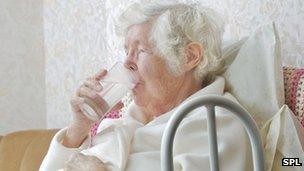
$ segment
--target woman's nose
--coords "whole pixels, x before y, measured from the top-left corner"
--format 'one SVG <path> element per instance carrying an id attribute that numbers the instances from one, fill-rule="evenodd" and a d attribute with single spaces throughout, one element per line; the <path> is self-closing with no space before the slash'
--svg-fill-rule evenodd
<path id="1" fill-rule="evenodd" d="M 135 71 L 137 70 L 136 59 L 137 59 L 136 54 L 134 50 L 130 50 L 126 57 L 126 59 L 124 63 L 124 64 L 126 68 L 132 70 L 130 71 Z"/>
<path id="2" fill-rule="evenodd" d="M 132 71 L 136 71 L 137 70 L 137 66 L 136 63 L 127 58 L 124 63 L 124 66 L 128 69 Z"/>

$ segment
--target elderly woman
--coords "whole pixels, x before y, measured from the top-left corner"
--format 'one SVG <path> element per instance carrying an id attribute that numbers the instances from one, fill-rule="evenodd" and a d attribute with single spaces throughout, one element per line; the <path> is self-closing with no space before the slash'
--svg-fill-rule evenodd
<path id="1" fill-rule="evenodd" d="M 83 97 L 100 102 L 96 93 L 102 89 L 98 82 L 106 73 L 105 69 L 88 80 L 77 90 L 76 97 L 70 101 L 74 112 L 74 118 L 70 125 L 60 131 L 54 136 L 47 154 L 39 170 L 112 170 L 151 171 L 160 170 L 160 150 L 161 140 L 165 126 L 176 107 L 194 97 L 210 94 L 222 95 L 234 99 L 230 94 L 224 92 L 225 80 L 217 75 L 223 66 L 220 50 L 221 34 L 221 28 L 211 10 L 182 4 L 172 5 L 159 5 L 142 8 L 135 4 L 130 7 L 121 17 L 125 28 L 125 49 L 126 55 L 125 66 L 137 76 L 139 83 L 132 89 L 133 101 L 125 114 L 119 119 L 104 119 L 99 126 L 97 135 L 93 138 L 90 137 L 89 132 L 92 122 L 84 116 L 79 107 L 84 102 Z M 175 170 L 209 170 L 209 153 L 206 121 L 205 108 L 200 108 L 191 112 L 182 122 L 176 134 L 174 145 L 174 162 Z M 248 170 L 252 169 L 250 146 L 245 132 L 239 121 L 225 110 L 217 108 L 218 144 L 221 170 Z"/>

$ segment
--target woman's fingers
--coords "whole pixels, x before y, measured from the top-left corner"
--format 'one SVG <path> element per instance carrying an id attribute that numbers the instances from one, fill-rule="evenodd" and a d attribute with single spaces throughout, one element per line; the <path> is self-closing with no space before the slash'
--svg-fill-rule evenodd
<path id="1" fill-rule="evenodd" d="M 84 155 L 80 153 L 75 153 L 77 154 L 73 154 L 65 164 L 65 170 L 70 171 L 82 171 L 86 170 L 95 171 L 105 171 L 104 163 L 101 160 L 94 156 L 90 156 Z"/>
<path id="2" fill-rule="evenodd" d="M 103 88 L 99 82 L 100 81 L 98 81 L 94 79 L 88 78 L 90 79 L 87 79 L 84 83 L 85 86 L 89 88 L 98 92 L 102 90 L 102 88 Z"/>
<path id="3" fill-rule="evenodd" d="M 74 153 L 74 155 L 73 153 L 65 164 L 65 171 L 74 171 L 81 170 L 80 166 L 82 165 L 79 165 L 82 160 L 80 159 L 82 158 L 80 154 L 81 153 Z"/>
<path id="4" fill-rule="evenodd" d="M 98 97 L 98 96 L 97 92 L 83 85 L 83 86 L 80 87 L 78 91 L 78 94 L 76 94 L 80 97 L 86 97 L 92 99 L 94 99 Z"/>
<path id="5" fill-rule="evenodd" d="M 107 74 L 107 70 L 103 69 L 100 71 L 91 78 L 88 78 L 85 82 L 84 80 L 84 84 L 82 84 L 89 88 L 98 92 L 102 90 L 102 87 L 99 81 L 101 81 L 99 80 Z"/>
<path id="6" fill-rule="evenodd" d="M 93 78 L 98 81 L 100 81 L 102 77 L 103 77 L 107 74 L 107 70 L 103 69 L 96 74 L 95 75 Z"/>
<path id="7" fill-rule="evenodd" d="M 72 98 L 70 102 L 72 107 L 72 110 L 77 113 L 82 113 L 81 108 L 84 103 L 88 103 L 93 109 L 96 112 L 101 116 L 107 111 L 109 107 L 103 98 L 98 94 L 103 88 L 99 81 L 107 74 L 107 70 L 103 69 L 102 70 L 92 77 L 87 79 L 77 90 L 76 92 L 76 96 Z M 122 107 L 119 105 L 114 108 L 118 110 Z"/>
<path id="8" fill-rule="evenodd" d="M 79 88 L 78 96 L 81 97 L 89 99 L 89 100 L 94 102 L 97 106 L 95 106 L 96 108 L 94 109 L 98 111 L 96 112 L 99 114 L 105 114 L 101 111 L 105 110 L 107 110 L 103 108 L 106 107 L 106 103 L 104 99 L 97 94 L 99 93 L 85 86 L 81 86 L 80 90 Z M 85 100 L 86 102 L 86 99 Z"/>
<path id="9" fill-rule="evenodd" d="M 125 106 L 124 105 L 121 101 L 117 103 L 111 110 L 112 111 L 116 111 L 121 109 Z"/>
<path id="10" fill-rule="evenodd" d="M 89 88 L 90 87 L 82 86 L 81 86 L 79 90 L 79 97 L 86 97 L 93 100 L 97 100 L 101 98 L 98 94 L 98 92 Z"/>

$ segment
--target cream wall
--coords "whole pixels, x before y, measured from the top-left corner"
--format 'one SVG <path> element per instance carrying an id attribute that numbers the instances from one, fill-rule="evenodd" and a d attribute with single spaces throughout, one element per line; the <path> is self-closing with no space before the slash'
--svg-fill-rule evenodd
<path id="1" fill-rule="evenodd" d="M 46 115 L 45 92 L 44 52 L 43 25 L 43 1 L 37 0 L 0 0 L 0 135 L 18 130 L 37 128 L 46 128 Z"/>

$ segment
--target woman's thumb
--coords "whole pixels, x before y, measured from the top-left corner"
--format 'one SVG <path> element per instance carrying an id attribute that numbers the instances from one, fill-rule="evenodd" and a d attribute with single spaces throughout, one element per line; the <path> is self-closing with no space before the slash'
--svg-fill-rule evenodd
<path id="1" fill-rule="evenodd" d="M 113 107 L 111 111 L 116 111 L 121 109 L 125 106 L 124 105 L 121 101 L 119 102 Z"/>

